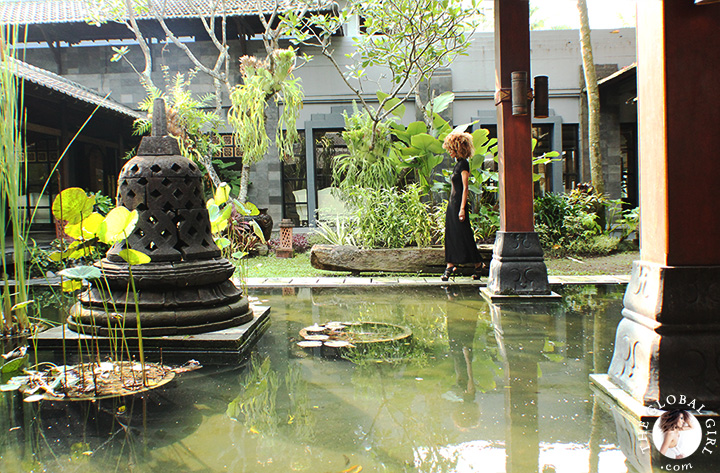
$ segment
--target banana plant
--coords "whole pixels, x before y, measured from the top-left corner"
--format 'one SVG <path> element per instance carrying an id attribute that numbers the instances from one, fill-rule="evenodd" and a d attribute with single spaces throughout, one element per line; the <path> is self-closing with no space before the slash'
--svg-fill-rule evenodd
<path id="1" fill-rule="evenodd" d="M 447 109 L 454 99 L 454 95 L 451 91 L 434 98 L 426 107 L 427 113 L 432 113 L 433 120 L 430 128 L 424 121 L 418 121 L 411 123 L 406 127 L 397 121 L 390 121 L 391 133 L 399 139 L 394 142 L 390 150 L 391 155 L 395 157 L 401 169 L 410 169 L 414 171 L 416 179 L 425 194 L 430 195 L 433 186 L 431 180 L 435 168 L 443 162 L 445 152 L 442 146 L 443 139 L 453 130 L 448 122 L 438 114 Z M 398 107 L 391 112 L 400 119 L 405 110 Z M 394 105 L 394 101 L 389 101 L 385 103 L 388 109 Z M 378 97 L 382 101 L 383 97 L 378 92 Z"/>
<path id="2" fill-rule="evenodd" d="M 497 162 L 497 138 L 489 138 L 489 130 L 485 129 L 479 129 L 471 132 L 475 153 L 468 161 L 470 169 L 470 175 L 468 183 L 468 188 L 471 193 L 473 200 L 479 200 L 484 192 L 497 192 L 497 172 L 489 169 L 485 169 L 485 164 L 489 162 Z M 452 169 L 443 169 L 438 175 L 443 179 L 434 181 L 432 189 L 436 192 L 442 192 L 449 194 L 451 187 L 451 181 Z M 475 122 L 457 127 L 453 131 L 464 131 Z"/>

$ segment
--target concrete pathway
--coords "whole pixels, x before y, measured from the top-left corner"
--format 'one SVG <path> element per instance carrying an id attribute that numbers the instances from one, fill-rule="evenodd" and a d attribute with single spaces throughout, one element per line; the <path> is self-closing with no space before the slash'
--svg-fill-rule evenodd
<path id="1" fill-rule="evenodd" d="M 341 287 L 364 286 L 439 286 L 456 285 L 481 287 L 486 285 L 487 278 L 476 281 L 468 277 L 461 277 L 445 282 L 441 281 L 439 276 L 423 278 L 409 278 L 385 276 L 381 277 L 324 277 L 270 278 L 247 278 L 246 286 L 250 288 L 297 287 Z M 552 285 L 595 284 L 627 284 L 630 279 L 630 275 L 592 275 L 588 276 L 550 276 L 548 282 Z M 240 284 L 240 280 L 234 280 L 235 284 Z"/>

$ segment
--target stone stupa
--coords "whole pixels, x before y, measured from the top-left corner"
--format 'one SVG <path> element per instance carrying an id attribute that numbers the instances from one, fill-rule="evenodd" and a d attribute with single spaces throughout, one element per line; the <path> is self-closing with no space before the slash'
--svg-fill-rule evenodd
<path id="1" fill-rule="evenodd" d="M 143 137 L 136 156 L 124 165 L 118 179 L 118 204 L 138 212 L 139 218 L 133 233 L 124 241 L 113 246 L 96 266 L 102 270 L 104 277 L 79 296 L 78 301 L 70 310 L 68 325 L 71 330 L 88 335 L 109 336 L 123 331 L 127 336 L 136 337 L 139 320 L 143 337 L 167 336 L 211 332 L 243 324 L 253 319 L 253 312 L 242 292 L 231 280 L 235 267 L 222 254 L 214 242 L 203 190 L 202 174 L 197 164 L 181 155 L 177 140 L 168 135 L 164 101 L 156 98 L 154 105 L 152 136 Z M 128 247 L 148 255 L 151 263 L 131 266 L 118 254 Z M 130 284 L 130 277 L 134 280 L 135 294 Z"/>

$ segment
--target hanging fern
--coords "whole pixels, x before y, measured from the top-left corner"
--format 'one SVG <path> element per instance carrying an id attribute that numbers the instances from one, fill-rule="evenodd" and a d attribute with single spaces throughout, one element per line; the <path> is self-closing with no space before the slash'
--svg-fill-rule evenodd
<path id="1" fill-rule="evenodd" d="M 278 120 L 275 142 L 281 159 L 288 159 L 293 156 L 293 144 L 298 138 L 296 123 L 304 96 L 299 78 L 293 78 L 292 72 L 294 67 L 296 55 L 292 48 L 274 51 L 268 60 L 263 61 L 247 56 L 241 57 L 241 73 L 245 82 L 233 90 L 230 96 L 232 106 L 228 115 L 229 122 L 233 126 L 236 143 L 243 151 L 243 162 L 248 165 L 259 161 L 263 158 L 269 147 L 269 139 L 266 132 L 266 117 L 265 112 L 268 102 L 271 98 L 284 105 Z"/>
<path id="2" fill-rule="evenodd" d="M 354 187 L 371 188 L 387 188 L 395 186 L 398 180 L 398 162 L 394 155 L 389 153 L 391 143 L 390 126 L 387 121 L 379 122 L 376 127 L 374 141 L 371 137 L 373 130 L 373 121 L 366 110 L 359 111 L 353 103 L 353 115 L 344 114 L 345 122 L 345 129 L 342 133 L 343 138 L 347 145 L 349 154 L 336 155 L 333 172 L 333 178 L 335 185 L 346 191 Z"/>

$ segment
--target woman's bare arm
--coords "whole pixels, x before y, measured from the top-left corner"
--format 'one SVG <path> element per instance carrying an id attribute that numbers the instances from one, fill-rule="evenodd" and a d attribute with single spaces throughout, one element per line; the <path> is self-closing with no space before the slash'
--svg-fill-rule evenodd
<path id="1" fill-rule="evenodd" d="M 461 174 L 463 186 L 462 198 L 460 206 L 459 215 L 459 220 L 463 222 L 466 217 L 466 211 L 465 207 L 468 199 L 469 186 L 468 182 L 469 182 L 469 171 L 462 171 Z"/>
<path id="2" fill-rule="evenodd" d="M 677 433 L 673 431 L 669 431 L 665 433 L 665 435 L 662 446 L 661 445 L 660 452 L 661 454 L 666 455 L 667 452 L 670 447 L 671 442 L 676 438 L 677 434 Z"/>

